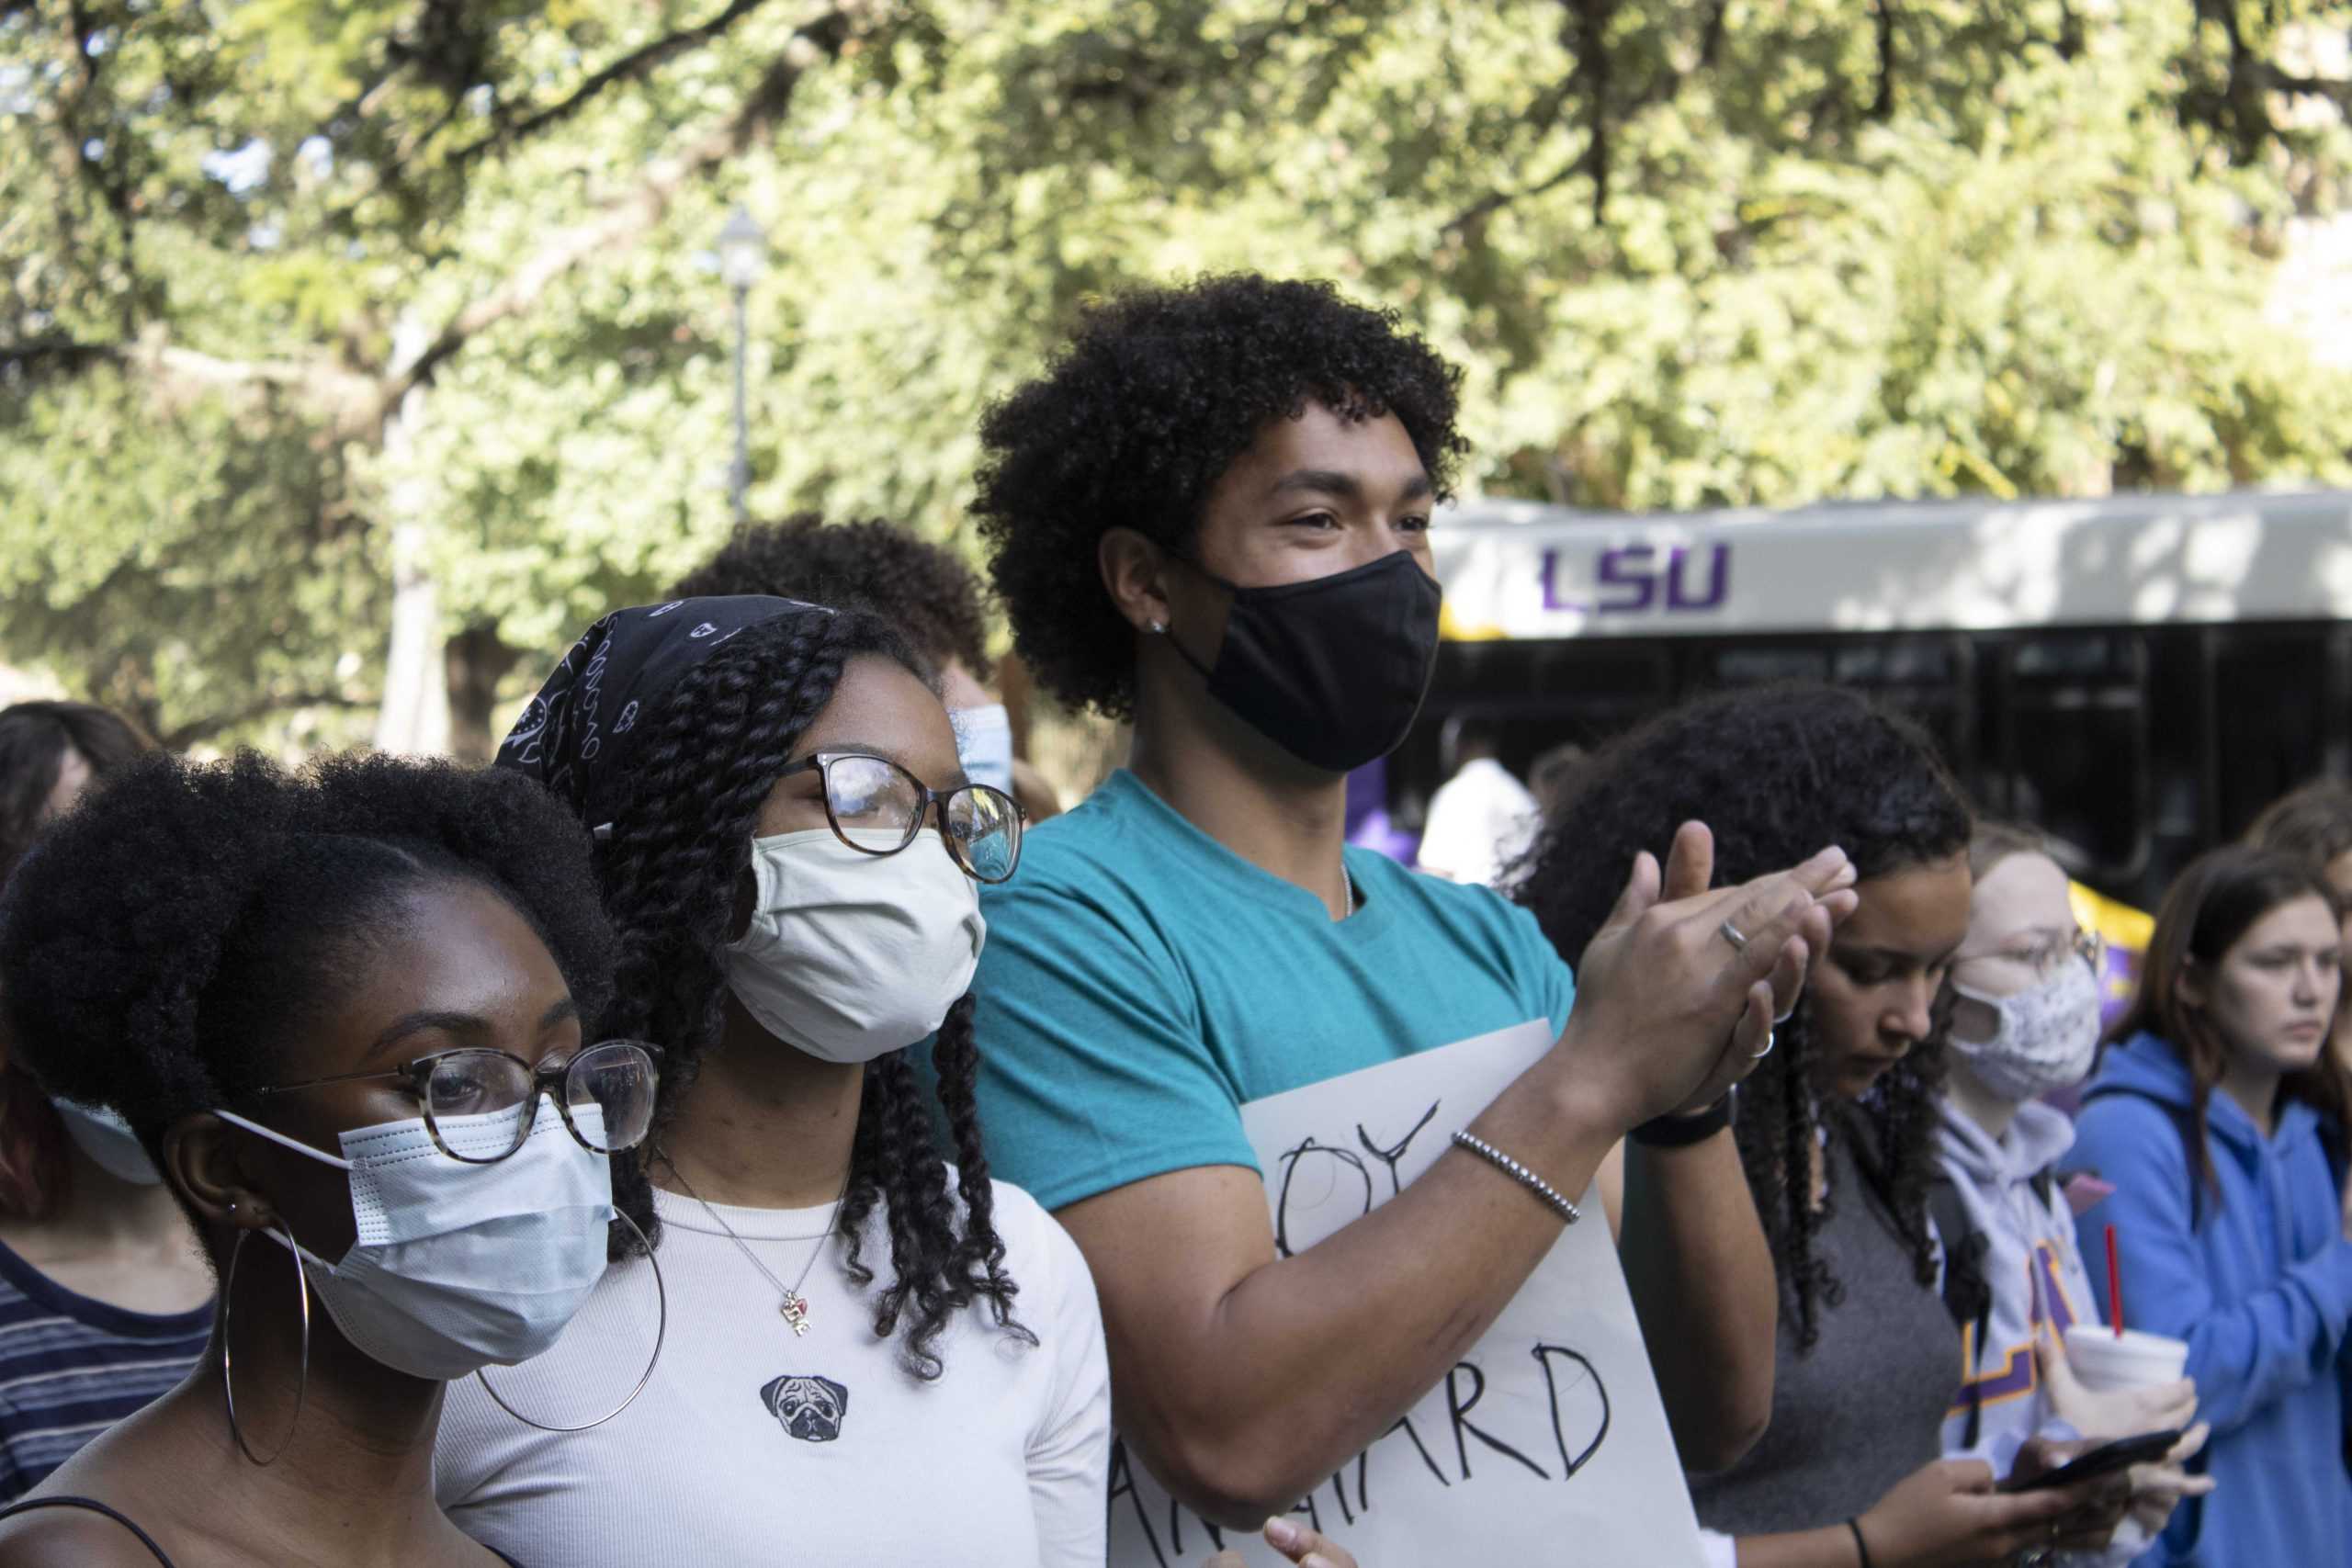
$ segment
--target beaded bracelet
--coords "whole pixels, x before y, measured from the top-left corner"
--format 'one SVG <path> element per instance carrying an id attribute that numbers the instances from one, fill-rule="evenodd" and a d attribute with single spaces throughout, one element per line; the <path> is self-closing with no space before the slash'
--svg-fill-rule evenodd
<path id="1" fill-rule="evenodd" d="M 1488 1162 L 1527 1189 L 1562 1217 L 1566 1224 L 1574 1224 L 1582 1219 L 1579 1208 L 1554 1188 L 1541 1177 L 1498 1149 L 1465 1131 L 1455 1131 L 1452 1136 L 1453 1144 Z"/>

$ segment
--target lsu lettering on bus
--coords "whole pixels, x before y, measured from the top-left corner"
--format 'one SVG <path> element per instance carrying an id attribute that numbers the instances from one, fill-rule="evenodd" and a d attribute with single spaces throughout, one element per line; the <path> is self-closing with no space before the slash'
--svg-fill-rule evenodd
<path id="1" fill-rule="evenodd" d="M 1609 615 L 1660 611 L 1667 614 L 1708 612 L 1719 608 L 1727 599 L 1731 579 L 1731 547 L 1724 542 L 1702 547 L 1634 544 L 1601 550 L 1592 575 L 1598 590 L 1590 600 L 1561 593 L 1563 549 L 1544 548 L 1540 558 L 1542 602 L 1545 611 Z"/>

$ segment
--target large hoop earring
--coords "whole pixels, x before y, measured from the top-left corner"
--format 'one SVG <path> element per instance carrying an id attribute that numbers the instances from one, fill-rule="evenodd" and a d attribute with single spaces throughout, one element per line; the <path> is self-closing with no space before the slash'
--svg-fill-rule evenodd
<path id="1" fill-rule="evenodd" d="M 657 1334 L 652 1352 L 644 1371 L 619 1404 L 605 1414 L 582 1425 L 563 1426 L 544 1424 L 522 1414 L 505 1400 L 486 1377 L 486 1369 L 477 1369 L 473 1374 L 490 1398 L 506 1414 L 524 1424 L 542 1431 L 560 1434 L 585 1432 L 606 1424 L 626 1411 L 648 1386 L 659 1362 L 666 1338 L 667 1306 L 666 1288 L 653 1248 L 642 1229 L 625 1213 L 616 1207 L 614 1216 L 630 1227 L 643 1250 L 642 1255 L 653 1272 L 658 1305 Z"/>
<path id="2" fill-rule="evenodd" d="M 311 1324 L 310 1298 L 305 1264 L 289 1231 L 278 1224 L 268 1228 L 282 1237 L 296 1267 L 300 1304 L 300 1369 L 293 1416 L 286 1437 L 266 1459 L 259 1455 L 246 1439 L 240 1424 L 234 1398 L 231 1345 L 234 1284 L 243 1247 L 252 1232 L 241 1228 L 232 1249 L 230 1268 L 220 1293 L 220 1362 L 227 1418 L 234 1441 L 251 1462 L 266 1468 L 281 1456 L 291 1440 L 306 1399 Z"/>

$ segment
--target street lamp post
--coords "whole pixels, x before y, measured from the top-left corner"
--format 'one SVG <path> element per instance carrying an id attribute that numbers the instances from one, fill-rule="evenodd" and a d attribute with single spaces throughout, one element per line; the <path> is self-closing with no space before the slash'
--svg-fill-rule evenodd
<path id="1" fill-rule="evenodd" d="M 763 232 L 746 209 L 736 206 L 717 239 L 721 275 L 732 291 L 735 319 L 734 371 L 734 454 L 729 471 L 729 494 L 734 516 L 739 524 L 748 521 L 747 493 L 751 477 L 748 440 L 747 385 L 748 294 L 763 268 L 766 249 Z"/>

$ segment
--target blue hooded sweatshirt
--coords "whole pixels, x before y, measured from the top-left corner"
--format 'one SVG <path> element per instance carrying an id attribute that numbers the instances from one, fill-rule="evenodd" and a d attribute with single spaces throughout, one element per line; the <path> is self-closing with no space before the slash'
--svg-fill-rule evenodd
<path id="1" fill-rule="evenodd" d="M 2282 1100 L 2275 1133 L 2267 1139 L 2226 1092 L 2211 1094 L 2205 1124 L 2219 1195 L 2210 1187 L 2191 1203 L 2190 1168 L 2181 1131 L 2191 1103 L 2191 1077 L 2182 1056 L 2165 1041 L 2143 1033 L 2109 1051 L 2089 1088 L 2079 1121 L 2075 1159 L 2115 1185 L 2116 1192 L 2081 1216 L 2078 1240 L 2085 1255 L 2103 1259 L 2107 1224 L 2117 1226 L 2127 1325 L 2187 1340 L 2202 1419 L 2211 1422 L 2210 1471 L 2219 1486 L 2208 1498 L 2183 1502 L 2155 1549 L 2139 1561 L 2171 1568 L 2340 1568 L 2352 1562 L 2352 1481 L 2345 1463 L 2346 1335 L 2352 1317 L 2352 1245 L 2344 1238 L 2340 1195 L 2313 1110 Z M 2102 1317 L 2109 1313 L 2104 1267 L 2090 1269 Z"/>

